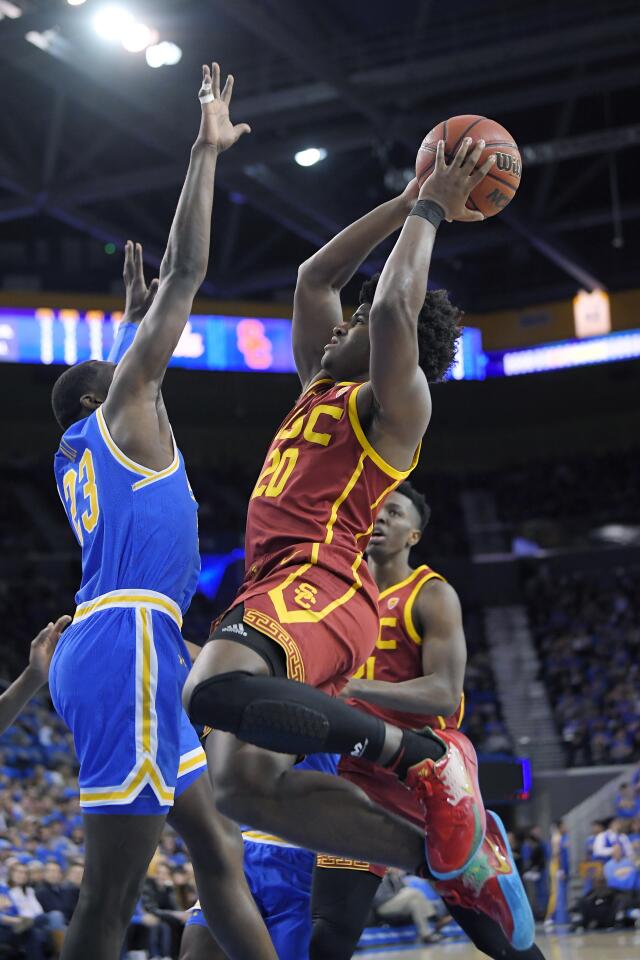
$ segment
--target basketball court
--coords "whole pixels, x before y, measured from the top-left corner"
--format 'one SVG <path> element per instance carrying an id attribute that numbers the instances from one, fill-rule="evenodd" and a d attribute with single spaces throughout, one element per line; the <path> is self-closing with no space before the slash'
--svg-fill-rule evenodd
<path id="1" fill-rule="evenodd" d="M 541 934 L 535 940 L 545 956 L 546 960 L 635 960 L 640 954 L 640 930 L 627 932 L 597 932 L 586 935 Z M 375 957 L 387 960 L 463 960 L 478 960 L 486 956 L 469 944 L 456 943 L 444 946 L 433 946 L 422 949 L 407 949 L 392 952 L 380 951 L 358 954 L 362 959 Z"/>

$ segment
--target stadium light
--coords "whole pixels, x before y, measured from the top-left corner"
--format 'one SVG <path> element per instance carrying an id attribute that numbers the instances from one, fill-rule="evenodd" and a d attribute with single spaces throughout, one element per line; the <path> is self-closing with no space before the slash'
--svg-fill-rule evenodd
<path id="1" fill-rule="evenodd" d="M 145 55 L 147 63 L 151 68 L 158 68 L 167 65 L 175 65 L 182 59 L 182 50 L 177 44 L 166 41 L 161 42 L 147 47 Z"/>
<path id="2" fill-rule="evenodd" d="M 78 6 L 83 4 L 87 1 L 85 0 L 67 0 L 68 5 L 74 6 Z"/>
<path id="3" fill-rule="evenodd" d="M 123 7 L 115 5 L 108 5 L 97 12 L 93 19 L 93 25 L 96 32 L 100 37 L 108 41 L 116 41 L 121 40 L 132 28 L 135 24 L 134 15 Z"/>
<path id="4" fill-rule="evenodd" d="M 23 13 L 22 9 L 14 3 L 9 2 L 9 0 L 0 0 L 0 21 L 4 18 L 13 19 L 17 19 L 21 17 Z"/>
<path id="5" fill-rule="evenodd" d="M 125 50 L 133 53 L 140 52 L 158 41 L 158 33 L 144 24 L 140 23 L 134 23 L 126 31 L 120 39 Z"/>
<path id="6" fill-rule="evenodd" d="M 297 152 L 294 158 L 299 165 L 305 167 L 309 167 L 326 158 L 328 152 L 322 148 L 311 147 Z"/>

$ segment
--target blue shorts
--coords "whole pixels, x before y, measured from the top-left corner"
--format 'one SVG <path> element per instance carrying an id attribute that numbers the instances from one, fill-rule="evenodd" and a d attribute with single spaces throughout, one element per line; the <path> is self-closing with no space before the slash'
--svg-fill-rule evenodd
<path id="1" fill-rule="evenodd" d="M 189 669 L 189 659 L 179 628 L 178 614 L 174 617 L 165 612 L 167 597 L 162 605 L 151 592 L 136 591 L 136 601 L 126 604 L 120 598 L 117 607 L 109 599 L 95 612 L 82 613 L 90 604 L 80 605 L 73 622 L 58 644 L 51 664 L 49 682 L 53 706 L 72 732 L 79 763 L 80 804 L 84 813 L 166 814 L 178 796 L 205 770 L 206 758 L 196 734 L 181 706 L 181 691 Z"/>
<path id="2" fill-rule="evenodd" d="M 308 955 L 312 927 L 310 906 L 312 877 L 315 854 L 299 848 L 254 841 L 245 838 L 244 857 L 245 876 L 270 935 L 279 960 L 300 960 Z M 187 924 L 207 925 L 198 905 L 190 913 Z"/>

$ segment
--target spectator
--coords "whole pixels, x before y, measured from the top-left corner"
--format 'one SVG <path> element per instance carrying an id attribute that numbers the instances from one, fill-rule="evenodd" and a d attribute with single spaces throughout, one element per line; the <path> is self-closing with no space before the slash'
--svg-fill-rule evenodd
<path id="1" fill-rule="evenodd" d="M 18 909 L 11 896 L 9 888 L 4 884 L 0 884 L 0 943 L 14 949 L 19 957 L 23 952 L 26 960 L 44 960 L 44 951 L 39 937 L 34 929 L 34 919 L 20 916 Z"/>
<path id="2" fill-rule="evenodd" d="M 615 923 L 615 895 L 608 887 L 604 877 L 595 878 L 593 889 L 584 895 L 571 910 L 571 932 L 594 929 L 607 929 L 613 927 Z"/>
<path id="3" fill-rule="evenodd" d="M 8 882 L 11 897 L 17 908 L 20 916 L 34 919 L 44 913 L 43 909 L 37 898 L 33 887 L 28 884 L 28 870 L 22 863 L 15 863 L 10 867 L 8 875 Z"/>
<path id="4" fill-rule="evenodd" d="M 179 910 L 171 871 L 166 861 L 160 859 L 155 862 L 154 875 L 146 878 L 141 898 L 143 910 L 147 913 L 157 917 L 164 929 L 158 931 L 155 939 L 161 940 L 163 948 L 162 955 L 177 955 L 179 948 L 182 932 L 186 918 L 186 912 Z"/>
<path id="5" fill-rule="evenodd" d="M 70 920 L 78 901 L 80 888 L 83 876 L 84 868 L 82 863 L 75 862 L 69 866 L 65 879 L 65 883 L 67 894 L 67 906 L 65 911 L 65 915 L 68 921 Z"/>
<path id="6" fill-rule="evenodd" d="M 591 832 L 586 841 L 585 842 L 585 856 L 586 860 L 590 861 L 595 859 L 594 848 L 595 840 L 597 836 L 605 831 L 605 825 L 603 821 L 596 820 L 591 823 Z"/>
<path id="7" fill-rule="evenodd" d="M 441 938 L 431 930 L 430 919 L 436 916 L 436 908 L 432 900 L 426 898 L 423 892 L 408 883 L 408 878 L 401 870 L 389 869 L 375 894 L 374 905 L 376 916 L 383 921 L 403 920 L 412 922 L 416 928 L 419 941 L 423 943 L 435 942 Z"/>
<path id="8" fill-rule="evenodd" d="M 522 845 L 523 869 L 523 882 L 536 920 L 544 920 L 547 908 L 548 894 L 547 851 L 541 835 L 540 827 L 532 827 Z"/>
<path id="9" fill-rule="evenodd" d="M 633 787 L 628 783 L 623 783 L 620 787 L 615 800 L 615 809 L 616 817 L 628 820 L 636 817 L 640 812 L 640 798 L 636 793 Z"/>
<path id="10" fill-rule="evenodd" d="M 50 942 L 49 932 L 54 929 L 60 930 L 60 915 L 53 914 L 50 919 L 45 913 L 35 894 L 34 889 L 28 883 L 28 871 L 24 864 L 16 862 L 9 868 L 8 877 L 9 894 L 16 908 L 19 917 L 31 921 L 30 930 L 43 948 Z"/>
<path id="11" fill-rule="evenodd" d="M 637 902 L 636 882 L 637 876 L 637 868 L 633 858 L 633 850 L 630 857 L 625 854 L 620 844 L 616 844 L 613 848 L 611 859 L 604 865 L 604 876 L 609 890 L 614 893 L 615 919 L 617 923 L 624 924 L 627 919 L 627 913 Z"/>
<path id="12" fill-rule="evenodd" d="M 627 858 L 631 858 L 632 852 L 630 842 L 626 834 L 622 833 L 622 821 L 615 817 L 611 822 L 609 828 L 604 830 L 595 837 L 593 848 L 593 856 L 595 860 L 607 861 L 612 857 L 615 846 L 618 845 L 622 848 L 624 854 Z"/>
<path id="13" fill-rule="evenodd" d="M 36 896 L 43 908 L 48 922 L 50 939 L 57 954 L 61 951 L 70 915 L 68 911 L 69 898 L 62 881 L 62 873 L 59 863 L 54 860 L 46 862 L 43 871 L 43 882 L 35 888 Z"/>

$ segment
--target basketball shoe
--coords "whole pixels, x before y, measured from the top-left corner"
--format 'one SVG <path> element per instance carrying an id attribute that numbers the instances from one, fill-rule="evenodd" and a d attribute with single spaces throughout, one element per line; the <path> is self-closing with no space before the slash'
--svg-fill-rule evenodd
<path id="1" fill-rule="evenodd" d="M 479 788 L 476 752 L 467 737 L 458 730 L 448 729 L 435 732 L 429 729 L 429 736 L 441 742 L 446 752 L 440 760 L 425 759 L 409 769 L 405 782 L 418 796 L 425 814 L 425 842 L 427 863 L 434 878 L 445 880 L 458 876 L 467 868 L 480 848 L 486 828 L 486 816 Z"/>
<path id="2" fill-rule="evenodd" d="M 514 950 L 525 951 L 533 944 L 535 933 L 535 923 L 529 902 L 515 864 L 504 826 L 497 814 L 486 810 L 486 834 L 480 849 L 467 869 L 455 879 L 435 882 L 434 888 L 446 903 L 480 912 L 497 923 Z"/>

